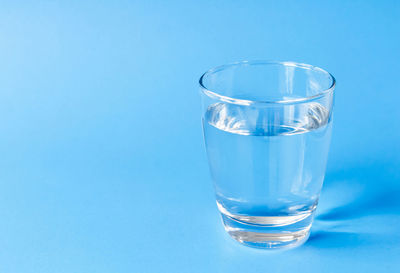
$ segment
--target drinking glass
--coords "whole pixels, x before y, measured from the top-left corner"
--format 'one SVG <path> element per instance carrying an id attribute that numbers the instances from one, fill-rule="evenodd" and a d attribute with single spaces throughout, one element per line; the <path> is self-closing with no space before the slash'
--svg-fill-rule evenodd
<path id="1" fill-rule="evenodd" d="M 217 206 L 221 214 L 224 226 L 228 234 L 236 240 L 248 246 L 263 248 L 279 248 L 296 246 L 305 242 L 309 235 L 324 178 L 332 128 L 332 114 L 335 80 L 331 74 L 320 68 L 306 64 L 291 62 L 244 61 L 214 68 L 203 74 L 199 81 L 202 100 L 202 119 L 205 144 L 211 176 L 215 190 Z"/>

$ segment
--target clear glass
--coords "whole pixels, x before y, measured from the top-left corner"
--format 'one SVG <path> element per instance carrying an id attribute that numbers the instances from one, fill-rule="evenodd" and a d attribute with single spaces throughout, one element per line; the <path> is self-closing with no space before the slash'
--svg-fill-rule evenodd
<path id="1" fill-rule="evenodd" d="M 323 182 L 331 137 L 333 96 L 335 81 L 334 77 L 323 69 L 309 65 L 290 62 L 246 61 L 212 68 L 199 79 L 202 97 L 202 117 L 204 137 L 211 175 L 215 188 L 217 207 L 221 213 L 224 226 L 229 235 L 245 245 L 263 248 L 276 248 L 297 246 L 307 240 Z"/>

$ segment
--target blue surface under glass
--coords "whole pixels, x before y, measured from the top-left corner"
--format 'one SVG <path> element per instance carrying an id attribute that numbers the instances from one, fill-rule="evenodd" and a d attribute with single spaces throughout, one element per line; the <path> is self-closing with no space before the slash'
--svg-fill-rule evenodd
<path id="1" fill-rule="evenodd" d="M 0 153 L 0 269 L 1 273 L 50 272 L 329 272 L 398 272 L 400 268 L 400 174 L 400 115 L 398 74 L 400 70 L 399 2 L 393 1 L 327 1 L 321 2 L 277 1 L 107 1 L 3 1 L 0 10 L 0 99 Z M 197 80 L 204 71 L 213 66 L 245 59 L 293 60 L 323 67 L 337 77 L 334 127 L 326 177 L 310 239 L 302 247 L 284 252 L 268 252 L 244 247 L 232 240 L 221 225 L 208 172 L 200 122 L 200 103 Z"/>

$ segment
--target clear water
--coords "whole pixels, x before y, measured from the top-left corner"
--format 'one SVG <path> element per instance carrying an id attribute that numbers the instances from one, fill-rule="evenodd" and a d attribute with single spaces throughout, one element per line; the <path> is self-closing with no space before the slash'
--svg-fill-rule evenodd
<path id="1" fill-rule="evenodd" d="M 331 124 L 328 110 L 318 103 L 314 102 L 308 104 L 261 108 L 220 103 L 216 103 L 209 106 L 203 120 L 206 147 L 213 181 L 215 186 L 218 207 L 224 216 L 246 223 L 268 226 L 278 226 L 298 222 L 312 214 L 316 206 L 323 182 L 330 139 Z M 312 219 L 294 230 L 300 230 L 311 223 Z"/>

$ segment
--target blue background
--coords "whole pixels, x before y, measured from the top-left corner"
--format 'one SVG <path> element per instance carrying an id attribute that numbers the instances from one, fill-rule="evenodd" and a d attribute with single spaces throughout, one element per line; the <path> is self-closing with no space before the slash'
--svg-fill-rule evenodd
<path id="1" fill-rule="evenodd" d="M 400 268 L 400 124 L 399 89 L 400 53 L 400 3 L 395 1 L 219 1 L 1 1 L 0 15 L 0 269 L 1 273 L 50 272 L 376 272 L 399 272 Z M 303 247 L 283 252 L 271 252 L 247 248 L 235 242 L 224 232 L 215 203 L 204 150 L 200 120 L 200 99 L 197 80 L 202 73 L 213 66 L 248 59 L 268 59 L 304 62 L 323 67 L 337 78 L 334 130 L 326 179 L 311 237 Z"/>

